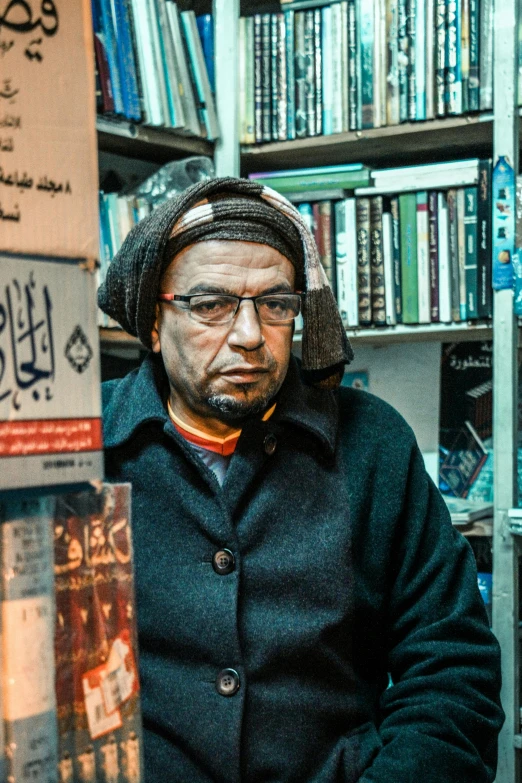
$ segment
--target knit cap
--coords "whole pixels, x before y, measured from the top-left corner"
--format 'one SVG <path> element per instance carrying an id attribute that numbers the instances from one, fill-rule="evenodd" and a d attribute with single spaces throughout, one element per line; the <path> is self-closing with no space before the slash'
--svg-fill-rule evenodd
<path id="1" fill-rule="evenodd" d="M 298 210 L 282 196 L 270 188 L 248 180 L 226 177 L 196 183 L 158 208 L 131 230 L 109 267 L 106 278 L 98 292 L 98 302 L 101 309 L 120 324 L 125 331 L 139 338 L 146 347 L 151 348 L 152 331 L 156 315 L 156 303 L 162 277 L 174 257 L 186 247 L 195 243 L 214 239 L 262 243 L 271 246 L 288 258 L 295 268 L 297 288 L 304 291 L 303 304 L 302 367 L 310 384 L 326 388 L 334 388 L 339 385 L 346 364 L 352 360 L 353 352 L 343 327 L 335 299 L 321 264 L 314 239 Z"/>

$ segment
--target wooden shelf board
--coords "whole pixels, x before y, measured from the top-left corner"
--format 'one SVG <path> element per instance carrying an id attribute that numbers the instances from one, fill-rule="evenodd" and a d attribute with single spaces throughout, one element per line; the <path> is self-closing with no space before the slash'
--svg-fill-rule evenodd
<path id="1" fill-rule="evenodd" d="M 459 342 L 492 338 L 492 331 L 491 322 L 467 322 L 463 323 L 412 325 L 403 325 L 354 329 L 347 330 L 348 337 L 355 344 L 388 344 L 400 342 L 453 341 Z M 294 340 L 299 343 L 302 338 L 301 333 L 296 333 Z"/>
<path id="2" fill-rule="evenodd" d="M 148 127 L 119 120 L 114 120 L 103 117 L 97 117 L 98 146 L 103 151 L 121 154 L 131 157 L 143 158 L 163 162 L 191 155 L 200 155 L 213 156 L 214 144 L 205 139 L 188 135 L 183 135 L 172 130 Z"/>
<path id="3" fill-rule="evenodd" d="M 437 150 L 437 160 L 486 156 L 491 155 L 493 138 L 493 119 L 491 114 L 476 114 L 464 116 L 443 118 L 429 121 L 404 123 L 400 125 L 299 139 L 288 141 L 245 146 L 241 148 L 241 160 L 243 173 L 293 168 L 315 165 L 329 165 L 354 162 L 362 162 L 369 165 L 393 166 L 416 162 L 433 162 L 434 150 Z"/>

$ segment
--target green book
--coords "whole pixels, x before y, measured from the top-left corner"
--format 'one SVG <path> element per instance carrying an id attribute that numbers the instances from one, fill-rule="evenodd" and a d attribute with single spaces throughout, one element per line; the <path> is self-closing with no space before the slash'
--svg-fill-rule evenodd
<path id="1" fill-rule="evenodd" d="M 282 193 L 289 192 L 294 192 L 304 190 L 323 190 L 335 188 L 347 189 L 351 190 L 358 187 L 364 187 L 369 184 L 370 174 L 368 170 L 358 170 L 360 171 L 342 172 L 338 172 L 327 174 L 310 174 L 301 176 L 256 178 L 256 182 L 270 187 Z"/>
<path id="2" fill-rule="evenodd" d="M 402 295 L 402 305 L 403 323 L 418 323 L 419 318 L 418 305 L 418 279 L 417 256 L 417 206 L 415 193 L 407 193 L 399 195 L 400 233 L 401 261 Z"/>
<path id="3" fill-rule="evenodd" d="M 465 243 L 465 265 L 466 303 L 467 317 L 471 319 L 478 319 L 478 291 L 477 268 L 477 187 L 467 187 L 464 191 L 464 221 Z"/>

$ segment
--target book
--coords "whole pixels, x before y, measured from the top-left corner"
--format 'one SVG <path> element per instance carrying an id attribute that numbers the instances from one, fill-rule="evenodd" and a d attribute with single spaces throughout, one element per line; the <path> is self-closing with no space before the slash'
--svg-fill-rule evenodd
<path id="1" fill-rule="evenodd" d="M 464 214 L 463 219 L 465 238 L 465 260 L 466 312 L 467 318 L 472 319 L 478 318 L 478 292 L 477 269 L 478 252 L 477 231 L 477 187 L 471 187 L 464 190 Z"/>
<path id="2" fill-rule="evenodd" d="M 331 68 L 332 115 L 332 133 L 340 133 L 344 130 L 343 117 L 343 105 L 344 99 L 343 88 L 344 84 L 343 71 L 343 58 L 342 45 L 343 21 L 341 3 L 336 2 L 331 5 L 331 34 L 330 49 L 331 55 L 329 64 Z M 323 58 L 327 55 L 323 49 Z"/>
<path id="3" fill-rule="evenodd" d="M 98 33 L 94 33 L 94 45 L 97 71 L 98 75 L 99 87 L 101 98 L 101 103 L 99 107 L 101 112 L 109 113 L 114 112 L 115 108 L 112 87 L 110 80 L 109 68 L 105 48 L 102 40 L 102 36 Z"/>
<path id="4" fill-rule="evenodd" d="M 440 473 L 441 479 L 455 496 L 466 498 L 471 486 L 477 477 L 488 456 L 484 444 L 470 423 L 466 421 L 457 435 L 440 467 Z"/>
<path id="5" fill-rule="evenodd" d="M 397 321 L 395 306 L 395 296 L 393 258 L 393 219 L 391 213 L 384 211 L 382 217 L 383 231 L 382 235 L 383 241 L 384 282 L 385 300 L 385 316 L 387 325 L 395 325 Z"/>
<path id="6" fill-rule="evenodd" d="M 72 738 L 70 730 L 59 736 L 64 748 L 62 757 L 73 752 L 73 779 L 85 781 L 98 780 L 132 783 L 143 783 L 143 756 L 139 682 L 137 670 L 137 641 L 130 520 L 130 485 L 104 485 L 99 492 L 91 491 L 60 496 L 57 501 L 55 516 L 55 586 L 57 598 L 56 647 L 64 651 L 57 674 L 57 681 L 74 700 Z M 64 642 L 62 628 L 68 623 L 70 642 Z"/>
<path id="7" fill-rule="evenodd" d="M 122 75 L 119 68 L 117 44 L 113 17 L 111 11 L 110 0 L 96 0 L 102 31 L 103 29 L 103 41 L 107 58 L 114 102 L 115 110 L 117 114 L 125 115 L 128 107 L 124 100 L 124 88 L 122 82 Z"/>
<path id="8" fill-rule="evenodd" d="M 345 131 L 349 130 L 349 23 L 348 0 L 341 0 L 340 7 L 340 80 L 341 110 L 342 120 L 341 129 Z"/>
<path id="9" fill-rule="evenodd" d="M 262 128 L 262 141 L 271 141 L 272 137 L 271 110 L 271 16 L 268 12 L 261 14 L 261 72 L 262 76 L 261 83 Z"/>
<path id="10" fill-rule="evenodd" d="M 415 12 L 415 93 L 416 99 L 415 104 L 415 120 L 425 120 L 427 115 L 426 108 L 428 86 L 426 80 L 427 50 L 427 40 L 432 37 L 432 20 L 427 30 L 427 1 L 422 2 L 417 2 Z"/>
<path id="11" fill-rule="evenodd" d="M 438 279 L 439 283 L 438 287 L 439 303 L 439 320 L 444 323 L 450 323 L 452 319 L 452 311 L 451 306 L 452 302 L 451 285 L 450 251 L 449 244 L 449 218 L 446 194 L 438 192 L 437 195 L 437 233 L 438 255 Z"/>
<path id="12" fill-rule="evenodd" d="M 294 10 L 288 10 L 284 12 L 285 20 L 285 60 L 287 87 L 287 135 L 289 140 L 296 138 L 296 125 L 295 114 L 296 110 L 295 99 L 295 77 L 294 54 L 294 38 L 295 34 L 294 19 Z M 247 52 L 252 52 L 252 45 L 247 48 Z M 250 63 L 252 58 L 247 56 L 247 59 Z"/>
<path id="13" fill-rule="evenodd" d="M 436 0 L 435 13 L 435 112 L 437 116 L 444 116 L 446 109 L 446 90 L 445 86 L 446 72 L 446 11 L 445 0 Z"/>
<path id="14" fill-rule="evenodd" d="M 58 741 L 56 700 L 54 686 L 54 612 L 52 522 L 54 506 L 54 496 L 0 500 L 0 539 L 2 574 L 2 692 L 7 774 L 5 779 L 17 783 L 37 773 L 39 780 L 55 780 L 58 761 Z"/>
<path id="15" fill-rule="evenodd" d="M 251 139 L 247 131 L 247 116 L 248 112 L 247 101 L 247 89 L 246 85 L 247 75 L 247 61 L 251 62 L 251 58 L 247 55 L 246 34 L 246 25 L 250 18 L 244 17 L 240 17 L 238 21 L 238 95 L 240 122 L 239 137 L 240 144 L 252 143 L 255 139 Z"/>
<path id="16" fill-rule="evenodd" d="M 451 280 L 451 316 L 453 321 L 458 322 L 461 320 L 460 309 L 460 274 L 459 263 L 458 240 L 458 215 L 457 192 L 454 188 L 447 191 L 447 198 L 449 229 L 449 253 Z"/>
<path id="17" fill-rule="evenodd" d="M 425 105 L 425 119 L 432 119 L 436 116 L 435 111 L 435 38 L 436 34 L 435 25 L 435 6 L 436 0 L 426 0 L 425 19 L 425 32 L 426 40 L 425 63 L 425 90 L 426 94 Z"/>
<path id="18" fill-rule="evenodd" d="M 255 142 L 259 143 L 263 141 L 263 85 L 262 52 L 261 14 L 254 15 L 254 105 L 255 127 Z"/>
<path id="19" fill-rule="evenodd" d="M 373 6 L 374 18 L 373 59 L 373 78 L 374 112 L 373 127 L 380 127 L 386 123 L 386 85 L 385 81 L 386 69 L 386 29 L 385 0 L 374 0 Z"/>
<path id="20" fill-rule="evenodd" d="M 336 293 L 336 281 L 335 258 L 333 252 L 333 239 L 332 202 L 328 201 L 321 201 L 313 204 L 312 208 L 314 220 L 314 236 L 319 253 L 320 260 L 326 273 L 326 276 L 335 296 Z"/>
<path id="21" fill-rule="evenodd" d="M 493 103 L 493 21 L 494 5 L 493 0 L 481 0 L 479 7 L 479 99 L 480 111 L 491 110 Z"/>
<path id="22" fill-rule="evenodd" d="M 356 204 L 354 198 L 349 198 L 337 202 L 334 207 L 335 213 L 335 231 L 337 294 L 338 306 L 344 326 L 348 328 L 358 326 L 359 321 L 358 314 L 358 281 L 357 248 Z"/>
<path id="23" fill-rule="evenodd" d="M 407 13 L 407 0 L 398 0 L 398 46 L 399 50 L 398 57 L 399 104 L 399 114 L 400 122 L 406 122 L 409 118 L 408 83 L 409 59 L 408 15 Z"/>
<path id="24" fill-rule="evenodd" d="M 362 129 L 374 127 L 375 96 L 374 91 L 374 12 L 373 5 L 363 0 L 358 0 L 359 6 L 360 39 L 359 37 L 360 57 L 361 103 L 362 123 Z"/>
<path id="25" fill-rule="evenodd" d="M 370 199 L 370 254 L 371 300 L 372 322 L 378 326 L 386 325 L 385 279 L 384 274 L 383 239 L 383 201 L 381 195 Z"/>
<path id="26" fill-rule="evenodd" d="M 161 105 L 162 119 L 162 125 L 168 127 L 172 127 L 173 116 L 169 102 L 168 90 L 167 86 L 164 55 L 162 45 L 162 37 L 160 33 L 160 24 L 157 4 L 158 0 L 146 0 L 146 23 L 149 29 L 152 48 L 153 67 L 154 69 L 150 77 L 157 81 Z"/>
<path id="27" fill-rule="evenodd" d="M 331 6 L 326 6 L 321 9 L 322 39 L 322 87 L 323 107 L 322 118 L 323 134 L 328 135 L 333 134 L 333 103 L 334 99 L 333 90 L 333 59 L 334 53 L 332 47 L 332 10 Z"/>
<path id="28" fill-rule="evenodd" d="M 143 92 L 145 114 L 144 121 L 147 125 L 158 126 L 165 125 L 166 119 L 163 112 L 163 105 L 161 96 L 159 79 L 156 75 L 156 67 L 150 17 L 148 11 L 147 0 L 131 0 L 131 5 L 135 27 L 138 58 L 138 64 Z"/>
<path id="29" fill-rule="evenodd" d="M 393 264 L 394 291 L 395 305 L 394 307 L 397 323 L 402 323 L 402 284 L 400 234 L 400 220 L 399 201 L 398 197 L 392 197 L 389 201 L 389 208 L 392 219 L 392 242 Z"/>
<path id="30" fill-rule="evenodd" d="M 402 296 L 402 322 L 408 324 L 419 323 L 418 291 L 417 241 L 416 194 L 400 194 L 399 199 L 400 226 L 401 268 Z"/>
<path id="31" fill-rule="evenodd" d="M 447 11 L 446 50 L 446 76 L 447 110 L 447 114 L 462 114 L 462 88 L 461 65 L 459 54 L 459 45 L 461 37 L 461 7 L 460 0 L 447 0 L 446 11 Z"/>
<path id="32" fill-rule="evenodd" d="M 444 500 L 448 509 L 453 524 L 469 524 L 475 521 L 492 517 L 493 515 L 493 507 L 491 503 L 482 501 L 473 501 L 458 497 L 447 495 L 443 495 Z"/>
<path id="33" fill-rule="evenodd" d="M 439 240 L 438 217 L 438 194 L 435 190 L 428 193 L 428 205 L 429 259 L 430 295 L 430 318 L 431 322 L 438 322 L 440 313 L 439 310 Z"/>
<path id="34" fill-rule="evenodd" d="M 207 13 L 196 17 L 196 21 L 199 34 L 208 75 L 211 92 L 215 95 L 215 71 L 214 48 L 214 28 L 212 15 Z"/>
<path id="35" fill-rule="evenodd" d="M 197 30 L 196 18 L 193 11 L 183 11 L 181 14 L 182 28 L 188 51 L 190 68 L 192 73 L 197 95 L 200 105 L 200 110 L 209 140 L 216 140 L 219 136 L 219 130 L 213 97 L 211 90 L 200 40 Z"/>
<path id="36" fill-rule="evenodd" d="M 358 299 L 359 325 L 370 325 L 372 316 L 371 301 L 370 245 L 370 200 L 367 198 L 357 198 L 356 204 L 357 246 L 358 278 Z"/>
<path id="37" fill-rule="evenodd" d="M 305 35 L 305 17 L 304 12 L 297 12 L 294 19 L 295 27 L 295 115 L 296 138 L 301 138 L 307 136 L 307 115 L 306 86 Z"/>
<path id="38" fill-rule="evenodd" d="M 417 275 L 418 297 L 418 317 L 419 323 L 430 323 L 431 318 L 430 307 L 430 287 L 429 235 L 428 216 L 428 193 L 425 191 L 416 192 L 417 246 Z"/>
<path id="39" fill-rule="evenodd" d="M 322 49 L 322 17 L 320 8 L 314 9 L 314 63 L 315 85 L 315 113 L 316 123 L 315 134 L 319 135 L 323 133 L 323 98 L 322 75 L 323 68 Z"/>
<path id="40" fill-rule="evenodd" d="M 418 13 L 418 5 L 417 0 L 407 0 L 406 9 L 407 19 L 406 27 L 408 39 L 408 68 L 407 72 L 408 90 L 408 119 L 414 122 L 417 118 L 417 82 L 416 84 L 417 68 L 416 64 L 417 52 L 416 35 L 417 31 L 416 26 L 416 20 Z"/>
<path id="41" fill-rule="evenodd" d="M 399 0 L 386 0 L 387 65 L 386 83 L 387 87 L 386 112 L 386 125 L 397 125 L 400 121 L 399 88 L 399 67 L 398 63 L 399 53 L 398 20 L 399 4 Z"/>
<path id="42" fill-rule="evenodd" d="M 466 278 L 466 239 L 464 218 L 465 216 L 465 193 L 464 189 L 457 189 L 456 193 L 457 197 L 457 245 L 459 278 L 459 309 L 461 322 L 467 319 L 467 301 Z"/>
<path id="43" fill-rule="evenodd" d="M 329 166 L 304 168 L 252 173 L 248 175 L 248 179 L 266 179 L 283 177 L 287 178 L 292 177 L 300 177 L 310 175 L 331 175 L 366 170 L 366 167 L 361 163 L 351 163 Z"/>
<path id="44" fill-rule="evenodd" d="M 480 108 L 480 82 L 479 78 L 480 60 L 480 4 L 479 0 L 469 0 L 469 66 L 468 89 L 468 107 L 470 111 L 478 111 Z"/>
<path id="45" fill-rule="evenodd" d="M 470 62 L 469 39 L 470 32 L 469 28 L 470 22 L 469 16 L 470 12 L 470 0 L 460 0 L 461 18 L 461 25 L 460 48 L 458 55 L 460 59 L 462 86 L 462 112 L 469 112 L 469 74 Z"/>
<path id="46" fill-rule="evenodd" d="M 492 248 L 491 225 L 491 179 L 492 171 L 491 160 L 485 160 L 480 162 L 479 173 L 479 180 L 477 194 L 477 302 L 478 316 L 482 318 L 492 317 L 492 289 L 491 280 Z"/>
<path id="47" fill-rule="evenodd" d="M 257 176 L 256 181 L 261 184 L 266 185 L 282 193 L 309 190 L 319 190 L 335 188 L 341 188 L 349 190 L 356 188 L 369 180 L 369 172 L 363 168 L 358 170 L 342 172 L 333 172 L 329 174 L 306 174 L 302 176 L 275 176 L 267 178 Z"/>
<path id="48" fill-rule="evenodd" d="M 163 68 L 167 101 L 169 121 L 168 125 L 173 128 L 184 128 L 186 120 L 181 99 L 182 90 L 179 70 L 168 16 L 166 0 L 155 0 L 157 17 L 161 60 Z"/>
<path id="49" fill-rule="evenodd" d="M 316 119 L 316 101 L 315 90 L 316 86 L 315 69 L 314 42 L 315 38 L 314 17 L 314 11 L 306 11 L 304 25 L 304 51 L 305 73 L 304 85 L 305 87 L 305 106 L 307 135 L 312 136 L 316 135 L 317 126 Z"/>
<path id="50" fill-rule="evenodd" d="M 272 135 L 275 140 L 287 140 L 287 98 L 286 63 L 285 50 L 286 40 L 285 19 L 283 14 L 272 14 L 272 21 Z"/>
<path id="51" fill-rule="evenodd" d="M 117 52 L 124 104 L 125 115 L 129 120 L 141 121 L 141 110 L 136 61 L 134 47 L 134 38 L 132 30 L 133 23 L 130 0 L 113 0 L 113 15 Z"/>
<path id="52" fill-rule="evenodd" d="M 348 101 L 349 123 L 349 130 L 355 130 L 359 127 L 358 122 L 358 80 L 359 80 L 357 68 L 358 54 L 356 18 L 356 0 L 348 0 Z"/>

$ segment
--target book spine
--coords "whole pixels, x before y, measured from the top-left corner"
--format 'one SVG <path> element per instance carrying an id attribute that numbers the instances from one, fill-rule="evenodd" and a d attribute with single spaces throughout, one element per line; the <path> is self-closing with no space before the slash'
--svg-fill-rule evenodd
<path id="1" fill-rule="evenodd" d="M 337 296 L 338 305 L 344 327 L 353 327 L 358 325 L 357 280 L 357 247 L 355 217 L 355 198 L 335 202 L 335 238 L 336 260 Z"/>
<path id="2" fill-rule="evenodd" d="M 492 271 L 491 267 L 492 251 L 491 224 L 491 160 L 481 160 L 479 166 L 479 178 L 477 204 L 477 277 L 478 301 L 478 314 L 480 318 L 488 318 L 492 316 L 492 292 L 491 277 Z"/>
<path id="3" fill-rule="evenodd" d="M 436 36 L 435 17 L 435 4 L 436 0 L 426 0 L 425 23 L 426 48 L 425 55 L 425 72 L 426 106 L 426 119 L 434 119 L 435 115 L 435 40 Z"/>
<path id="4" fill-rule="evenodd" d="M 422 120 L 426 119 L 426 51 L 427 41 L 426 18 L 427 4 L 425 0 L 416 4 L 415 23 L 415 82 L 416 104 L 416 120 Z"/>
<path id="5" fill-rule="evenodd" d="M 380 126 L 386 126 L 387 122 L 387 110 L 388 88 L 387 82 L 388 68 L 387 7 L 387 0 L 379 0 L 378 6 L 379 14 L 379 58 L 377 62 L 377 67 L 379 72 L 378 87 L 378 92 L 380 108 Z"/>
<path id="6" fill-rule="evenodd" d="M 399 78 L 399 67 L 398 63 L 399 53 L 398 20 L 398 0 L 386 0 L 386 22 L 387 44 L 387 65 L 386 69 L 387 77 L 386 81 L 387 87 L 386 120 L 388 125 L 396 125 L 400 123 Z"/>
<path id="7" fill-rule="evenodd" d="M 132 24 L 129 0 L 114 0 L 117 44 L 120 73 L 126 86 L 128 105 L 128 118 L 137 121 L 141 121 L 141 110 L 138 86 L 138 80 L 132 32 L 131 28 Z"/>
<path id="8" fill-rule="evenodd" d="M 246 46 L 246 17 L 240 17 L 238 21 L 238 92 L 239 114 L 239 138 L 240 144 L 246 144 L 248 135 L 247 130 L 247 90 L 246 85 L 247 73 L 246 62 L 248 56 Z"/>
<path id="9" fill-rule="evenodd" d="M 289 192 L 294 192 L 309 190 L 323 190 L 335 188 L 344 189 L 353 189 L 356 187 L 364 187 L 368 182 L 368 172 L 363 170 L 358 172 L 335 173 L 330 175 L 310 175 L 286 177 L 258 178 L 257 182 L 274 188 L 282 193 Z"/>
<path id="10" fill-rule="evenodd" d="M 480 111 L 491 110 L 493 103 L 493 24 L 494 0 L 482 0 L 479 4 L 479 94 Z"/>
<path id="11" fill-rule="evenodd" d="M 452 320 L 458 322 L 461 320 L 460 315 L 460 299 L 459 295 L 460 287 L 460 283 L 458 243 L 458 216 L 457 193 L 456 189 L 450 189 L 447 193 L 447 199 L 449 226 L 449 248 L 451 279 L 451 308 Z"/>
<path id="12" fill-rule="evenodd" d="M 395 299 L 395 312 L 397 323 L 402 323 L 402 280 L 401 257 L 400 234 L 400 219 L 399 200 L 397 196 L 390 199 L 390 211 L 392 218 L 392 242 L 393 264 L 394 295 Z"/>
<path id="13" fill-rule="evenodd" d="M 349 101 L 349 130 L 355 130 L 359 128 L 358 119 L 358 81 L 359 73 L 357 69 L 357 53 L 358 49 L 357 44 L 356 21 L 356 0 L 348 0 L 348 79 Z"/>
<path id="14" fill-rule="evenodd" d="M 460 58 L 462 87 L 462 112 L 467 112 L 469 109 L 469 89 L 470 47 L 470 0 L 460 0 L 461 18 Z"/>
<path id="15" fill-rule="evenodd" d="M 305 66 L 305 96 L 306 118 L 307 135 L 312 136 L 316 135 L 316 107 L 315 88 L 314 26 L 314 11 L 305 11 L 305 18 L 304 40 Z"/>
<path id="16" fill-rule="evenodd" d="M 322 40 L 322 17 L 320 9 L 314 9 L 314 63 L 315 85 L 315 105 L 316 127 L 316 135 L 321 135 L 323 132 L 323 92 L 322 79 L 323 63 Z"/>
<path id="17" fill-rule="evenodd" d="M 416 193 L 417 231 L 417 266 L 418 288 L 418 305 L 419 323 L 429 323 L 431 319 L 430 306 L 430 274 L 429 251 L 429 230 L 428 207 L 428 195 L 426 191 L 421 191 Z"/>
<path id="18" fill-rule="evenodd" d="M 154 77 L 158 86 L 159 98 L 161 103 L 162 125 L 169 127 L 172 125 L 172 119 L 170 115 L 169 101 L 167 92 L 165 68 L 163 56 L 157 8 L 155 0 L 148 0 L 146 4 L 147 8 L 146 12 L 147 16 L 151 42 L 154 71 Z"/>
<path id="19" fill-rule="evenodd" d="M 278 52 L 277 56 L 278 78 L 278 139 L 282 141 L 288 139 L 288 126 L 287 122 L 288 100 L 288 87 L 286 67 L 286 22 L 284 14 L 281 13 L 277 15 L 278 23 Z"/>
<path id="20" fill-rule="evenodd" d="M 409 118 L 408 84 L 409 59 L 408 15 L 407 12 L 407 0 L 398 0 L 398 45 L 399 49 L 398 62 L 399 102 L 400 122 L 406 122 Z"/>
<path id="21" fill-rule="evenodd" d="M 54 506 L 54 497 L 0 501 L 0 522 L 2 569 L 2 583 L 3 685 L 2 691 L 7 769 L 6 780 L 15 782 L 27 780 L 37 770 L 39 780 L 56 780 L 58 761 L 58 733 L 55 689 L 54 628 L 55 603 L 54 598 L 53 545 L 52 521 Z"/>
<path id="22" fill-rule="evenodd" d="M 466 292 L 467 296 L 466 301 L 467 317 L 470 319 L 478 319 L 478 313 L 477 247 L 477 187 L 469 187 L 464 189 L 464 216 L 465 246 L 465 272 Z"/>
<path id="23" fill-rule="evenodd" d="M 440 320 L 439 297 L 439 267 L 438 238 L 439 234 L 438 225 L 438 195 L 436 191 L 430 191 L 428 197 L 429 246 L 430 286 L 430 313 L 432 322 L 437 322 Z"/>
<path id="24" fill-rule="evenodd" d="M 330 6 L 321 8 L 322 28 L 322 57 L 323 61 L 322 76 L 323 112 L 323 134 L 328 135 L 333 134 L 333 85 L 332 81 L 333 77 L 332 68 L 333 55 L 332 48 L 332 10 Z"/>
<path id="25" fill-rule="evenodd" d="M 358 277 L 358 299 L 359 325 L 370 325 L 372 316 L 371 297 L 370 254 L 370 203 L 368 198 L 357 198 L 356 203 L 357 243 Z"/>
<path id="26" fill-rule="evenodd" d="M 383 200 L 381 195 L 370 199 L 370 252 L 371 298 L 372 320 L 374 324 L 380 326 L 386 324 L 386 313 L 383 244 Z"/>
<path id="27" fill-rule="evenodd" d="M 341 0 L 340 8 L 341 12 L 341 54 L 340 58 L 341 66 L 341 92 L 342 114 L 342 131 L 349 131 L 349 72 L 348 51 L 349 47 L 348 42 L 348 0 Z"/>
<path id="28" fill-rule="evenodd" d="M 294 57 L 294 10 L 289 10 L 285 12 L 285 59 L 287 90 L 287 138 L 291 140 L 296 138 L 295 103 L 295 80 Z"/>
<path id="29" fill-rule="evenodd" d="M 263 109 L 262 48 L 262 32 L 261 15 L 257 13 L 254 17 L 254 100 L 255 122 L 255 140 L 258 144 L 263 141 Z"/>
<path id="30" fill-rule="evenodd" d="M 111 11 L 110 0 L 100 0 L 100 15 L 103 32 L 103 39 L 108 62 L 112 91 L 114 97 L 115 113 L 126 116 L 127 106 L 126 102 L 127 98 L 123 81 L 119 68 L 116 36 L 114 26 L 114 22 Z"/>
<path id="31" fill-rule="evenodd" d="M 186 122 L 181 101 L 180 80 L 180 74 L 178 69 L 171 35 L 166 3 L 164 0 L 156 0 L 156 6 L 158 25 L 158 37 L 163 68 L 170 124 L 171 128 L 184 127 Z"/>
<path id="32" fill-rule="evenodd" d="M 271 141 L 272 136 L 271 107 L 271 16 L 269 13 L 261 14 L 261 48 L 262 56 L 261 60 L 262 74 L 262 141 Z"/>
<path id="33" fill-rule="evenodd" d="M 207 13 L 195 17 L 203 51 L 204 58 L 207 70 L 210 87 L 212 94 L 215 94 L 215 68 L 214 45 L 214 29 L 212 15 Z"/>
<path id="34" fill-rule="evenodd" d="M 176 4 L 173 0 L 168 0 L 166 5 L 173 46 L 180 82 L 180 93 L 186 121 L 186 129 L 198 136 L 206 136 L 206 129 L 201 114 L 198 110 L 196 98 L 197 94 L 189 64 L 188 52 L 182 35 L 180 14 Z M 253 98 L 251 97 L 250 141 L 254 142 L 253 129 Z M 253 52 L 253 39 L 250 46 L 249 52 Z M 253 69 L 253 62 L 250 54 L 250 68 Z M 253 84 L 251 96 L 253 96 Z M 247 63 L 248 72 L 249 63 Z"/>
<path id="35" fill-rule="evenodd" d="M 279 107 L 279 93 L 280 91 L 278 63 L 278 53 L 279 49 L 278 36 L 279 31 L 277 14 L 270 14 L 271 46 L 270 50 L 271 72 L 271 134 L 272 140 L 278 140 L 280 128 Z"/>
<path id="36" fill-rule="evenodd" d="M 296 137 L 301 138 L 307 135 L 306 93 L 306 76 L 305 53 L 305 17 L 304 12 L 297 12 L 295 15 L 295 61 L 296 109 L 295 123 L 296 125 Z"/>
<path id="37" fill-rule="evenodd" d="M 346 264 L 348 276 L 348 326 L 354 327 L 358 326 L 359 322 L 358 283 L 358 254 L 357 233 L 356 202 L 356 198 L 350 198 L 345 201 L 346 207 Z"/>
<path id="38" fill-rule="evenodd" d="M 417 257 L 416 195 L 412 194 L 400 194 L 399 199 L 400 223 L 401 269 L 402 291 L 402 315 L 403 323 L 409 324 L 418 323 L 419 319 L 418 304 L 418 280 Z"/>
<path id="39" fill-rule="evenodd" d="M 331 7 L 331 50 L 332 54 L 330 60 L 332 75 L 332 133 L 340 133 L 343 129 L 343 92 L 342 69 L 342 24 L 341 3 L 334 3 Z"/>
<path id="40" fill-rule="evenodd" d="M 447 5 L 447 30 L 446 39 L 447 43 L 446 60 L 447 67 L 446 76 L 446 84 L 448 111 L 449 114 L 462 114 L 462 90 L 461 63 L 459 55 L 461 32 L 461 11 L 460 0 L 448 0 Z"/>
<path id="41" fill-rule="evenodd" d="M 416 77 L 417 73 L 416 68 L 417 47 L 416 42 L 416 17 L 418 12 L 417 5 L 417 0 L 407 0 L 407 24 L 408 46 L 409 58 L 407 79 L 408 77 L 408 119 L 414 122 L 417 118 L 417 90 Z"/>
<path id="42" fill-rule="evenodd" d="M 374 93 L 373 72 L 374 64 L 373 60 L 374 54 L 374 15 L 373 4 L 367 2 L 367 0 L 359 0 L 360 7 L 359 11 L 360 15 L 360 51 L 361 71 L 360 69 L 361 83 L 362 119 L 362 128 L 366 129 L 374 127 Z"/>
<path id="43" fill-rule="evenodd" d="M 373 127 L 378 128 L 385 122 L 384 118 L 381 114 L 381 86 L 385 73 L 384 68 L 381 72 L 382 62 L 382 45 L 380 25 L 381 17 L 381 5 L 384 0 L 374 0 L 373 5 L 373 55 L 372 59 L 373 101 Z"/>
<path id="44" fill-rule="evenodd" d="M 480 93 L 479 70 L 480 58 L 479 54 L 480 22 L 480 5 L 479 0 L 469 0 L 469 69 L 468 92 L 469 111 L 478 111 L 480 108 Z"/>
<path id="45" fill-rule="evenodd" d="M 318 205 L 319 229 L 322 240 L 322 253 L 320 254 L 321 262 L 325 271 L 329 283 L 335 296 L 336 296 L 336 279 L 335 258 L 333 252 L 333 229 L 332 220 L 333 210 L 331 201 L 321 201 Z"/>
<path id="46" fill-rule="evenodd" d="M 97 67 L 102 98 L 102 104 L 101 108 L 102 112 L 111 113 L 115 109 L 111 83 L 110 81 L 109 68 L 105 48 L 102 39 L 98 33 L 94 33 L 94 44 Z"/>
<path id="47" fill-rule="evenodd" d="M 438 255 L 439 303 L 439 320 L 444 323 L 450 323 L 452 319 L 451 310 L 451 276 L 450 261 L 449 238 L 449 218 L 446 197 L 446 193 L 437 193 L 438 207 Z"/>
<path id="48" fill-rule="evenodd" d="M 386 325 L 395 325 L 396 321 L 393 270 L 393 259 L 392 236 L 393 232 L 392 215 L 388 212 L 383 212 L 383 251 L 384 273 L 385 309 Z"/>
<path id="49" fill-rule="evenodd" d="M 444 116 L 446 111 L 446 88 L 445 84 L 446 76 L 446 13 L 445 0 L 436 0 L 435 21 L 436 34 L 435 37 L 435 109 L 437 116 Z"/>
<path id="50" fill-rule="evenodd" d="M 460 317 L 463 322 L 467 317 L 467 302 L 466 279 L 466 273 L 465 269 L 466 263 L 466 243 L 464 219 L 465 215 L 465 193 L 463 188 L 457 190 L 457 213 L 458 217 L 457 226 L 457 240 L 458 254 L 459 276 L 459 307 Z"/>

